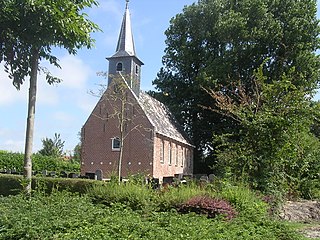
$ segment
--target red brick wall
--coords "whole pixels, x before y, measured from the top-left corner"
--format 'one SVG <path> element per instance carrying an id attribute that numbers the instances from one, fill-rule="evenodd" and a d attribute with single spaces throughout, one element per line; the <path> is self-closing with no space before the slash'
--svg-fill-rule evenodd
<path id="1" fill-rule="evenodd" d="M 118 162 L 120 151 L 112 151 L 112 138 L 116 137 L 120 137 L 119 125 L 119 121 L 114 111 L 114 106 L 119 106 L 120 102 L 111 100 L 108 96 L 108 89 L 106 95 L 102 97 L 89 117 L 82 130 L 81 174 L 83 175 L 87 172 L 93 173 L 99 169 L 103 171 L 103 178 L 109 178 L 111 174 L 118 174 Z M 126 91 L 128 96 L 126 107 L 127 111 L 126 116 L 127 121 L 125 135 L 126 135 L 123 146 L 122 176 L 126 177 L 131 174 L 138 173 L 143 173 L 152 175 L 153 166 L 153 128 L 140 107 L 136 102 L 130 91 Z"/>
<path id="2" fill-rule="evenodd" d="M 176 174 L 187 175 L 191 175 L 193 168 L 193 148 L 190 146 L 182 143 L 156 133 L 155 142 L 154 140 L 155 148 L 154 167 L 153 172 L 153 176 L 160 179 L 162 182 L 163 177 L 170 177 Z M 169 158 L 170 157 L 169 148 L 171 144 L 171 165 Z M 163 160 L 161 155 L 163 150 Z M 190 154 L 185 154 L 188 150 Z"/>

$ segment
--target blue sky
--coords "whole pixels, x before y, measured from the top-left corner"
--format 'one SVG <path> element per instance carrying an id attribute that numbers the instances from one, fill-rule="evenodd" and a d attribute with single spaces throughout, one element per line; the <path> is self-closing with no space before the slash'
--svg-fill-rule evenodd
<path id="1" fill-rule="evenodd" d="M 69 56 L 66 51 L 60 50 L 56 51 L 56 56 L 60 59 L 61 71 L 44 63 L 42 64 L 48 67 L 54 75 L 62 78 L 63 82 L 52 87 L 46 83 L 43 75 L 39 76 L 38 92 L 35 125 L 34 144 L 34 153 L 42 148 L 41 139 L 46 137 L 53 138 L 55 133 L 60 133 L 62 138 L 65 142 L 65 151 L 70 152 L 79 141 L 78 133 L 90 114 L 98 99 L 87 93 L 91 90 L 98 90 L 98 84 L 105 84 L 106 80 L 97 76 L 96 72 L 107 71 L 108 63 L 105 58 L 114 54 L 125 6 L 125 0 L 100 0 L 100 6 L 87 11 L 91 20 L 98 24 L 103 31 L 92 36 L 96 39 L 96 48 L 89 50 L 80 50 L 76 56 Z M 164 0 L 160 1 L 142 0 L 131 0 L 129 4 L 137 56 L 143 61 L 141 88 L 145 90 L 153 89 L 152 82 L 161 67 L 161 60 L 165 46 L 165 38 L 164 31 L 168 28 L 170 19 L 182 11 L 183 7 L 197 1 L 195 0 Z M 24 152 L 25 131 L 27 111 L 28 81 L 23 86 L 19 92 L 15 89 L 4 72 L 2 64 L 0 67 L 0 150 Z"/>
<path id="2" fill-rule="evenodd" d="M 56 54 L 60 60 L 61 70 L 54 68 L 45 63 L 41 64 L 48 67 L 53 74 L 63 79 L 63 82 L 55 86 L 51 86 L 46 83 L 43 75 L 39 76 L 38 92 L 35 123 L 34 146 L 34 153 L 42 147 L 41 139 L 46 137 L 53 138 L 55 133 L 61 133 L 61 139 L 65 141 L 65 151 L 72 150 L 79 141 L 78 133 L 98 100 L 87 92 L 99 88 L 97 84 L 106 83 L 105 79 L 97 76 L 96 72 L 107 71 L 108 65 L 106 57 L 114 55 L 121 23 L 125 8 L 125 0 L 99 0 L 100 6 L 87 10 L 90 19 L 99 25 L 103 32 L 95 33 L 92 38 L 96 39 L 96 47 L 90 50 L 84 49 L 79 51 L 76 56 L 70 56 L 65 50 L 57 50 Z M 164 31 L 168 28 L 170 19 L 177 14 L 181 12 L 184 6 L 191 4 L 197 0 L 165 0 L 161 1 L 139 0 L 131 0 L 129 4 L 137 56 L 143 61 L 141 88 L 146 91 L 152 89 L 152 83 L 161 66 L 161 60 L 165 46 L 165 38 Z M 16 90 L 4 72 L 2 64 L 0 67 L 0 150 L 18 151 L 23 152 L 24 148 L 25 132 L 27 111 L 28 81 L 24 83 L 20 91 Z"/>

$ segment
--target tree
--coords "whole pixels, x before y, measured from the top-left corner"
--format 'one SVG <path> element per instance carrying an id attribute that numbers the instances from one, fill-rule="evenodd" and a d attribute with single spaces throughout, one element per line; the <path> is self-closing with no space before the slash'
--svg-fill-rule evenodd
<path id="1" fill-rule="evenodd" d="M 114 119 L 116 123 L 116 128 L 119 132 L 119 136 L 113 140 L 113 147 L 119 149 L 118 167 L 117 165 L 118 182 L 121 183 L 122 170 L 122 166 L 124 149 L 126 146 L 126 138 L 134 131 L 136 131 L 143 136 L 147 133 L 151 132 L 151 129 L 142 125 L 141 120 L 146 119 L 146 117 L 141 107 L 138 102 L 137 98 L 129 86 L 127 81 L 131 76 L 127 74 L 123 76 L 121 72 L 114 76 L 108 76 L 108 74 L 103 72 L 98 74 L 109 79 L 110 83 L 106 89 L 106 85 L 100 85 L 100 89 L 98 93 L 91 92 L 91 94 L 100 97 L 101 106 L 100 114 L 98 115 L 96 114 L 92 115 L 103 120 Z M 106 114 L 101 113 L 105 112 Z"/>
<path id="2" fill-rule="evenodd" d="M 223 117 L 215 112 L 211 112 L 199 106 L 214 106 L 212 99 L 203 89 L 209 89 L 220 90 L 226 93 L 236 91 L 237 84 L 240 80 L 247 93 L 252 94 L 252 77 L 255 70 L 263 64 L 263 73 L 269 83 L 279 80 L 293 68 L 305 77 L 301 78 L 291 78 L 292 84 L 297 87 L 301 87 L 305 94 L 312 94 L 319 81 L 319 58 L 315 53 L 319 45 L 319 22 L 316 17 L 316 0 L 310 0 L 302 1 L 294 0 L 199 0 L 198 3 L 185 7 L 182 13 L 171 19 L 170 25 L 166 32 L 166 47 L 163 62 L 164 66 L 160 71 L 154 83 L 158 92 L 153 92 L 154 96 L 168 105 L 187 130 L 197 148 L 198 153 L 195 157 L 195 166 L 206 160 L 206 167 L 214 162 L 215 147 L 212 143 L 213 134 L 232 132 L 238 128 L 238 123 L 231 118 Z M 205 171 L 202 166 L 198 171 Z"/>
<path id="3" fill-rule="evenodd" d="M 78 49 L 82 47 L 92 48 L 93 42 L 90 33 L 98 30 L 98 26 L 89 20 L 83 10 L 87 7 L 91 7 L 98 4 L 95 0 L 61 0 L 57 1 L 49 0 L 0 0 L 1 7 L 0 12 L 0 62 L 4 61 L 6 70 L 13 81 L 13 85 L 19 90 L 26 78 L 30 77 L 27 124 L 25 147 L 24 172 L 24 176 L 29 182 L 25 190 L 29 193 L 31 189 L 31 177 L 32 163 L 31 159 L 33 139 L 37 86 L 37 74 L 40 69 L 46 74 L 46 79 L 49 84 L 57 83 L 62 81 L 54 77 L 45 69 L 38 64 L 42 60 L 47 60 L 52 64 L 59 68 L 58 59 L 52 53 L 52 47 L 59 47 L 64 48 L 71 54 L 76 54 Z"/>
<path id="4" fill-rule="evenodd" d="M 72 162 L 76 163 L 80 163 L 81 161 L 81 142 L 80 142 L 74 147 L 73 151 L 72 160 Z"/>
<path id="5" fill-rule="evenodd" d="M 304 89 L 295 86 L 292 79 L 297 80 L 300 76 L 294 70 L 269 84 L 266 78 L 262 73 L 262 67 L 254 75 L 252 94 L 248 92 L 240 81 L 237 87 L 238 91 L 226 95 L 220 91 L 206 90 L 215 103 L 214 107 L 209 109 L 238 122 L 238 129 L 231 134 L 215 135 L 215 143 L 218 149 L 216 171 L 225 176 L 230 176 L 238 181 L 243 181 L 262 191 L 270 193 L 289 193 L 296 197 L 314 197 L 312 192 L 320 183 L 318 176 L 320 169 L 320 164 L 318 160 L 320 145 L 320 141 L 311 131 L 311 127 L 319 110 L 319 105 L 312 102 L 309 96 L 305 95 Z"/>
<path id="6" fill-rule="evenodd" d="M 52 139 L 48 138 L 42 139 L 42 143 L 43 147 L 42 148 L 39 152 L 41 155 L 48 156 L 58 157 L 62 157 L 63 151 L 63 149 L 65 141 L 62 141 L 60 137 L 60 134 L 55 133 L 54 138 Z"/>

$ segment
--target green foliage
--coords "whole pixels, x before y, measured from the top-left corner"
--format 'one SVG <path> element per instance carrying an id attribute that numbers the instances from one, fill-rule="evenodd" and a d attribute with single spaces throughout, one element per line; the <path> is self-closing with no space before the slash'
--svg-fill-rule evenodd
<path id="1" fill-rule="evenodd" d="M 83 179 L 54 178 L 46 177 L 38 177 L 32 177 L 32 186 L 33 192 L 50 194 L 55 191 L 62 191 L 66 190 L 72 193 L 84 194 L 88 192 L 94 186 L 99 186 L 103 182 L 96 182 L 91 180 Z M 19 175 L 14 175 L 0 174 L 0 195 L 4 196 L 15 195 L 22 192 L 25 179 Z"/>
<path id="2" fill-rule="evenodd" d="M 90 198 L 66 193 L 53 192 L 49 197 L 41 194 L 35 194 L 28 200 L 22 195 L 7 197 L 0 197 L 0 239 L 45 239 L 83 239 L 87 240 L 94 239 L 143 239 L 150 240 L 163 239 L 192 240 L 202 239 L 207 240 L 218 240 L 222 239 L 239 240 L 297 240 L 302 238 L 293 232 L 290 227 L 282 223 L 266 219 L 250 222 L 243 218 L 227 222 L 218 220 L 208 219 L 202 216 L 194 214 L 179 214 L 173 211 L 165 212 L 151 212 L 147 215 L 133 210 L 121 204 L 113 204 L 109 207 L 100 204 L 96 205 L 91 202 Z"/>
<path id="3" fill-rule="evenodd" d="M 28 98 L 28 110 L 25 145 L 24 170 L 25 177 L 30 180 L 32 173 L 32 162 L 31 158 L 32 152 L 37 89 L 37 83 L 38 71 L 42 71 L 46 77 L 46 81 L 50 84 L 58 83 L 62 80 L 53 76 L 47 69 L 40 66 L 41 60 L 45 60 L 57 67 L 60 67 L 58 58 L 52 55 L 52 47 L 64 48 L 71 54 L 76 54 L 78 49 L 84 47 L 91 48 L 94 42 L 90 35 L 91 33 L 99 30 L 98 26 L 88 19 L 83 10 L 87 7 L 91 7 L 98 4 L 95 0 L 66 0 L 62 1 L 42 0 L 27 0 L 23 1 L 17 0 L 0 0 L 0 63 L 4 62 L 5 70 L 13 81 L 13 85 L 19 90 L 26 78 L 30 80 L 30 84 Z M 30 194 L 31 185 L 27 184 L 25 191 Z"/>
<path id="4" fill-rule="evenodd" d="M 244 218 L 248 220 L 255 221 L 259 219 L 264 218 L 267 216 L 269 205 L 265 202 L 254 192 L 250 190 L 250 188 L 241 184 L 236 185 L 231 183 L 227 181 L 219 181 L 215 186 L 216 190 L 216 194 L 220 199 L 225 199 L 232 204 L 239 213 L 239 217 Z"/>
<path id="5" fill-rule="evenodd" d="M 78 163 L 82 162 L 81 161 L 81 143 L 78 143 L 74 148 L 73 152 L 72 161 Z"/>
<path id="6" fill-rule="evenodd" d="M 159 211 L 168 211 L 173 208 L 179 208 L 180 206 L 191 198 L 197 196 L 201 196 L 206 195 L 206 190 L 198 186 L 195 182 L 192 182 L 187 185 L 180 185 L 176 187 L 171 187 L 165 188 L 158 192 L 158 195 L 156 199 Z"/>
<path id="7" fill-rule="evenodd" d="M 116 182 L 112 182 L 106 183 L 102 185 L 96 185 L 92 188 L 88 190 L 88 193 L 95 203 L 101 203 L 109 206 L 115 203 L 118 203 L 126 206 L 134 210 L 140 210 L 147 211 L 155 207 L 154 206 L 155 194 L 152 189 L 147 188 L 145 185 L 137 184 L 129 182 L 125 183 L 120 183 Z"/>
<path id="8" fill-rule="evenodd" d="M 216 163 L 215 152 L 215 145 L 211 142 L 214 135 L 233 133 L 238 128 L 238 124 L 232 119 L 207 110 L 200 106 L 209 106 L 214 108 L 214 101 L 208 96 L 203 88 L 224 92 L 225 91 L 236 92 L 239 80 L 249 92 L 253 89 L 252 78 L 254 72 L 261 64 L 266 63 L 263 71 L 269 83 L 279 81 L 284 74 L 288 74 L 294 67 L 304 78 L 294 78 L 290 80 L 292 85 L 309 94 L 316 88 L 319 81 L 319 58 L 316 53 L 319 46 L 319 21 L 316 14 L 316 0 L 301 1 L 297 0 L 244 0 L 240 1 L 228 0 L 201 0 L 196 3 L 184 8 L 183 13 L 177 15 L 171 19 L 170 25 L 166 32 L 166 49 L 163 59 L 164 67 L 160 71 L 154 83 L 158 91 L 153 94 L 168 106 L 187 130 L 197 148 L 195 154 L 195 171 L 202 173 L 208 170 L 208 166 Z"/>
<path id="9" fill-rule="evenodd" d="M 84 0 L 52 1 L 28 0 L 23 1 L 13 0 L 1 0 L 0 19 L 0 62 L 4 61 L 6 69 L 12 79 L 15 86 L 19 89 L 25 78 L 30 75 L 30 69 L 32 69 L 32 58 L 38 55 L 39 59 L 45 59 L 55 66 L 59 67 L 58 60 L 51 52 L 53 46 L 65 48 L 70 54 L 76 54 L 78 49 L 82 47 L 92 48 L 93 44 L 93 40 L 90 36 L 91 32 L 99 31 L 98 26 L 89 20 L 83 10 L 98 4 L 95 0 Z M 48 70 L 44 68 L 39 68 L 45 73 L 47 82 L 51 84 L 62 81 L 52 76 Z"/>
<path id="10" fill-rule="evenodd" d="M 6 151 L 0 151 L 0 169 L 15 169 L 19 172 L 22 172 L 23 168 L 23 161 L 24 155 L 21 153 L 14 153 Z"/>
<path id="11" fill-rule="evenodd" d="M 22 176 L 16 175 L 8 175 L 0 174 L 0 196 L 4 196 L 15 195 L 21 192 L 22 191 L 22 187 L 21 182 L 22 180 Z"/>
<path id="12" fill-rule="evenodd" d="M 59 157 L 49 156 L 44 156 L 40 154 L 33 154 L 32 158 L 33 160 L 33 170 L 40 172 L 44 170 L 60 172 L 60 171 L 73 172 L 79 172 L 80 168 L 80 164 L 67 160 L 65 160 Z M 0 151 L 0 169 L 9 169 L 13 170 L 14 169 L 18 172 L 23 172 L 23 162 L 24 154 L 20 153 L 15 153 L 4 151 Z"/>
<path id="13" fill-rule="evenodd" d="M 260 68 L 256 75 L 252 95 L 247 92 L 242 85 L 238 85 L 238 93 L 233 93 L 232 98 L 228 95 L 228 91 L 224 94 L 211 91 L 210 94 L 215 101 L 220 113 L 237 121 L 238 129 L 231 134 L 216 135 L 215 144 L 217 148 L 217 162 L 215 166 L 216 171 L 224 172 L 224 176 L 231 176 L 236 180 L 249 183 L 252 187 L 273 195 L 281 194 L 288 197 L 315 197 L 314 187 L 320 183 L 319 176 L 320 165 L 319 158 L 320 140 L 310 131 L 311 126 L 319 108 L 318 104 L 311 103 L 310 96 L 306 96 L 304 90 L 294 85 L 293 81 L 304 77 L 298 74 L 294 69 L 289 73 L 282 76 L 280 80 L 269 83 Z M 309 191 L 305 186 L 315 186 Z"/>
<path id="14" fill-rule="evenodd" d="M 60 134 L 55 133 L 54 138 L 52 139 L 48 138 L 42 139 L 42 148 L 43 149 L 39 150 L 39 154 L 46 156 L 61 157 L 62 157 L 63 151 L 63 149 L 65 141 L 62 141 L 60 137 Z"/>

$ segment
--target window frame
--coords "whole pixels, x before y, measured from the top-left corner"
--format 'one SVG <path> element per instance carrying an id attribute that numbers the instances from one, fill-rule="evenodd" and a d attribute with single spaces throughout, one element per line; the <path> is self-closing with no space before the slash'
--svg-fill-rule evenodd
<path id="1" fill-rule="evenodd" d="M 111 139 L 112 141 L 111 140 L 111 145 L 112 151 L 120 151 L 121 147 L 121 142 L 119 137 L 115 137 Z M 118 141 L 117 145 L 115 145 L 116 141 Z"/>

